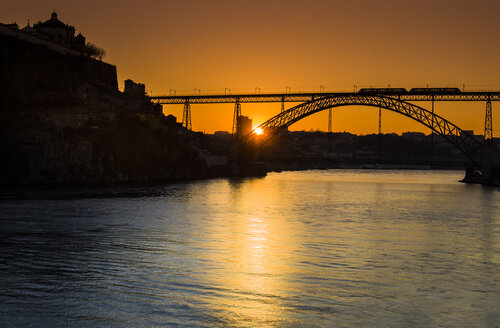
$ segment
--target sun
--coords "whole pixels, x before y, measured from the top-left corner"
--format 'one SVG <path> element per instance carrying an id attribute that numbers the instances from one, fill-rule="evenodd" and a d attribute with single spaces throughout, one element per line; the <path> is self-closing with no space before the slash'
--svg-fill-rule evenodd
<path id="1" fill-rule="evenodd" d="M 262 135 L 264 131 L 263 130 L 262 128 L 258 127 L 255 129 L 254 128 L 254 133 L 257 135 Z"/>

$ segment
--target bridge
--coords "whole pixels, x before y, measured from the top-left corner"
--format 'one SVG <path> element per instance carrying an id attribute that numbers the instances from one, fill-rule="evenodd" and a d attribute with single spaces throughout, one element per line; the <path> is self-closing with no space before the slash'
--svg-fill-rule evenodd
<path id="1" fill-rule="evenodd" d="M 164 104 L 203 104 L 226 103 L 258 103 L 281 102 L 303 102 L 312 101 L 319 98 L 338 96 L 348 96 L 358 94 L 367 94 L 367 93 L 394 97 L 406 101 L 500 101 L 500 91 L 483 91 L 463 92 L 455 88 L 414 88 L 409 91 L 398 88 L 370 88 L 368 89 L 361 89 L 357 92 L 348 93 L 342 92 L 316 92 L 294 93 L 258 93 L 254 94 L 194 95 L 178 95 L 150 96 L 149 99 L 155 103 Z"/>
<path id="2" fill-rule="evenodd" d="M 464 92 L 457 88 L 413 88 L 408 90 L 401 88 L 363 88 L 356 92 L 328 92 L 253 94 L 195 95 L 175 95 L 148 97 L 151 101 L 161 104 L 184 104 L 183 118 L 182 123 L 185 128 L 191 130 L 191 104 L 235 103 L 235 108 L 233 122 L 233 134 L 238 134 L 239 128 L 238 124 L 241 113 L 241 103 L 260 103 L 281 102 L 281 113 L 271 118 L 258 127 L 266 130 L 266 136 L 259 141 L 260 146 L 292 124 L 312 114 L 329 109 L 329 132 L 331 132 L 331 112 L 332 108 L 343 106 L 367 106 L 379 108 L 379 121 L 380 119 L 380 109 L 386 109 L 406 116 L 424 125 L 437 134 L 443 137 L 460 150 L 477 167 L 481 167 L 481 156 L 482 144 L 468 133 L 444 118 L 434 113 L 434 101 L 485 102 L 485 128 L 484 132 L 485 142 L 493 138 L 492 118 L 492 101 L 500 101 L 500 91 L 472 91 Z M 412 103 L 424 101 L 431 102 L 431 110 L 425 109 Z M 255 145 L 257 137 L 251 133 L 242 140 L 246 143 L 253 142 Z M 285 111 L 285 102 L 302 103 Z"/>

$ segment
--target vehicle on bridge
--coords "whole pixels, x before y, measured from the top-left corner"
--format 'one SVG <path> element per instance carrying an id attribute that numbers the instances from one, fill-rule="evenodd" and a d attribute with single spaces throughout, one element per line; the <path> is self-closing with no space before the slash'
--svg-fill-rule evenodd
<path id="1" fill-rule="evenodd" d="M 409 92 L 404 88 L 361 88 L 358 92 L 358 93 L 363 94 L 385 94 L 389 95 L 400 94 L 406 94 Z"/>
<path id="2" fill-rule="evenodd" d="M 458 88 L 413 88 L 408 92 L 411 94 L 460 94 L 461 92 L 462 91 Z"/>
<path id="3" fill-rule="evenodd" d="M 429 88 L 413 88 L 408 91 L 404 88 L 361 88 L 357 93 L 364 94 L 392 95 L 411 94 L 419 95 L 438 94 L 460 94 L 461 90 L 458 88 L 450 88 L 446 87 L 434 88 Z"/>

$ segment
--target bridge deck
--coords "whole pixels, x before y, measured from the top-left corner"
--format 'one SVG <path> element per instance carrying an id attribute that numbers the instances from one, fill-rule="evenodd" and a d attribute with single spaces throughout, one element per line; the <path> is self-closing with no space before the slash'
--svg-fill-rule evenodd
<path id="1" fill-rule="evenodd" d="M 193 104 L 236 103 L 234 102 L 245 103 L 258 103 L 281 102 L 305 102 L 329 96 L 345 96 L 356 95 L 360 93 L 339 93 L 319 92 L 317 93 L 295 93 L 273 94 L 246 94 L 224 95 L 190 95 L 168 96 L 154 96 L 148 97 L 151 101 L 161 104 L 183 104 L 187 102 Z M 500 101 L 500 91 L 475 91 L 473 92 L 445 93 L 446 92 L 438 93 L 408 93 L 396 94 L 391 92 L 369 93 L 373 95 L 381 95 L 400 99 L 406 101 L 495 101 Z"/>

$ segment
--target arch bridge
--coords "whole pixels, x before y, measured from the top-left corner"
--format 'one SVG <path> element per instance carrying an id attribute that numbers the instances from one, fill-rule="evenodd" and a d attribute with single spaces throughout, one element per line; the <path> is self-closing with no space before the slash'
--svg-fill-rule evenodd
<path id="1" fill-rule="evenodd" d="M 247 144 L 253 144 L 259 147 L 264 144 L 289 126 L 302 119 L 311 115 L 327 109 L 344 106 L 351 106 L 355 105 L 382 108 L 404 115 L 424 125 L 437 134 L 445 138 L 473 162 L 478 167 L 480 163 L 481 149 L 482 144 L 467 132 L 442 117 L 414 104 L 395 98 L 377 95 L 350 94 L 348 95 L 342 95 L 328 96 L 307 102 L 291 108 L 273 117 L 258 127 L 266 132 L 262 138 L 253 133 L 246 136 L 242 141 Z"/>
<path id="2" fill-rule="evenodd" d="M 316 92 L 309 93 L 257 94 L 192 95 L 178 95 L 148 97 L 151 101 L 161 104 L 184 104 L 183 120 L 182 125 L 191 130 L 191 104 L 235 103 L 235 109 L 233 123 L 233 134 L 238 134 L 239 128 L 239 118 L 241 114 L 241 103 L 256 103 L 281 102 L 281 112 L 259 126 L 266 131 L 266 137 L 258 139 L 253 133 L 241 139 L 244 144 L 255 144 L 259 147 L 283 130 L 294 123 L 312 114 L 329 109 L 331 118 L 331 109 L 336 107 L 357 105 L 383 108 L 406 116 L 424 125 L 447 140 L 468 157 L 475 166 L 481 166 L 481 154 L 482 144 L 468 133 L 444 118 L 434 113 L 434 101 L 451 101 L 486 102 L 485 128 L 484 135 L 486 140 L 492 139 L 493 132 L 492 125 L 492 101 L 500 101 L 500 91 L 482 91 L 464 92 L 456 88 L 414 88 L 409 91 L 401 88 L 369 88 L 350 93 Z M 413 104 L 409 101 L 432 101 L 432 111 Z M 285 102 L 302 103 L 285 111 Z M 331 132 L 331 125 L 329 121 L 329 132 Z"/>

